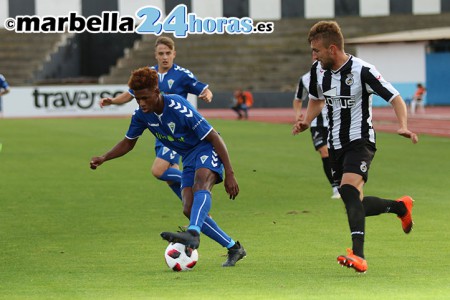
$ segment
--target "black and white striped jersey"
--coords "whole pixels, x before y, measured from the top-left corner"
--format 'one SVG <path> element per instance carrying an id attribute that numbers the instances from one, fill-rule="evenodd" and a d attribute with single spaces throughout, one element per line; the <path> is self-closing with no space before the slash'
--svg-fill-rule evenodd
<path id="1" fill-rule="evenodd" d="M 308 72 L 301 77 L 300 78 L 298 84 L 297 89 L 295 93 L 295 98 L 301 100 L 308 100 L 309 89 L 310 81 L 310 72 Z M 327 111 L 327 107 L 325 105 L 321 112 L 311 123 L 311 127 L 328 127 Z"/>
<path id="2" fill-rule="evenodd" d="M 309 90 L 310 94 L 309 97 L 313 100 L 325 100 L 325 104 L 328 108 L 329 131 L 328 140 L 328 147 L 331 149 L 339 149 L 358 139 L 366 139 L 375 144 L 375 134 L 372 123 L 372 95 L 376 94 L 388 102 L 392 101 L 399 93 L 391 84 L 384 79 L 374 66 L 356 57 L 349 55 L 347 62 L 337 71 L 326 70 L 321 68 L 320 62 L 315 62 L 311 69 L 311 74 Z"/>

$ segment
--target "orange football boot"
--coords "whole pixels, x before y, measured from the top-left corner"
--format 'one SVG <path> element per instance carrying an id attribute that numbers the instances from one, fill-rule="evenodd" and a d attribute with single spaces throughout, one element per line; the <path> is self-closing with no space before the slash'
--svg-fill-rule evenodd
<path id="1" fill-rule="evenodd" d="M 365 259 L 353 254 L 353 250 L 351 249 L 347 249 L 347 255 L 341 255 L 337 257 L 337 260 L 340 265 L 355 269 L 355 271 L 360 273 L 364 273 L 366 272 L 368 268 L 367 263 Z"/>

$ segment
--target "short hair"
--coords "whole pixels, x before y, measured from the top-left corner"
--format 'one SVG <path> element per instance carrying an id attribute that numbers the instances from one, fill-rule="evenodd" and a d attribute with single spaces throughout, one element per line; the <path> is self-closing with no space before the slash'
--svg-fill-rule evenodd
<path id="1" fill-rule="evenodd" d="M 152 90 L 157 89 L 158 87 L 158 76 L 156 70 L 152 69 L 148 67 L 142 67 L 131 72 L 131 75 L 128 81 L 128 87 L 134 91 L 148 88 Z"/>
<path id="2" fill-rule="evenodd" d="M 344 38 L 340 27 L 337 22 L 333 21 L 320 21 L 312 26 L 308 35 L 308 42 L 311 43 L 311 41 L 321 39 L 325 47 L 328 47 L 333 44 L 337 46 L 338 49 L 343 50 L 344 48 Z"/>
<path id="3" fill-rule="evenodd" d="M 161 45 L 166 45 L 171 51 L 175 50 L 175 43 L 170 37 L 160 36 L 162 37 L 158 37 L 155 43 L 155 50 L 157 46 L 163 44 Z"/>

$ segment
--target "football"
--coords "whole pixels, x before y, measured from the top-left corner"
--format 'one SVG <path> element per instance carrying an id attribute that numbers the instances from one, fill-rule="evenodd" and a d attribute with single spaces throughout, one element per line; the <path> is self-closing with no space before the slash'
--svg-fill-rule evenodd
<path id="1" fill-rule="evenodd" d="M 186 248 L 184 244 L 178 243 L 169 243 L 169 244 L 165 251 L 165 260 L 167 264 L 172 270 L 177 272 L 181 271 L 192 270 L 196 264 L 198 260 L 198 251 L 190 248 Z"/>

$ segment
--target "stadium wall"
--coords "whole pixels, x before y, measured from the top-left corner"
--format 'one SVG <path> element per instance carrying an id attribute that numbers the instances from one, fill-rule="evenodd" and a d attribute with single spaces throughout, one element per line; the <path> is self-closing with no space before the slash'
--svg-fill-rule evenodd
<path id="1" fill-rule="evenodd" d="M 64 1 L 56 0 L 0 0 L 0 27 L 4 27 L 5 18 L 21 15 L 51 15 L 55 16 L 65 15 L 70 11 L 86 14 L 93 8 L 103 10 L 117 10 L 123 15 L 132 15 L 141 7 L 151 5 L 159 7 L 166 14 L 179 4 L 185 4 L 190 12 L 196 13 L 200 17 L 250 17 L 256 20 L 277 20 L 285 18 L 301 18 L 305 19 L 320 18 L 330 18 L 346 16 L 385 16 L 403 14 L 419 15 L 424 14 L 439 14 L 443 12 L 450 12 L 450 0 L 185 0 L 181 1 L 169 0 L 137 0 L 133 1 L 119 0 L 68 0 Z"/>

